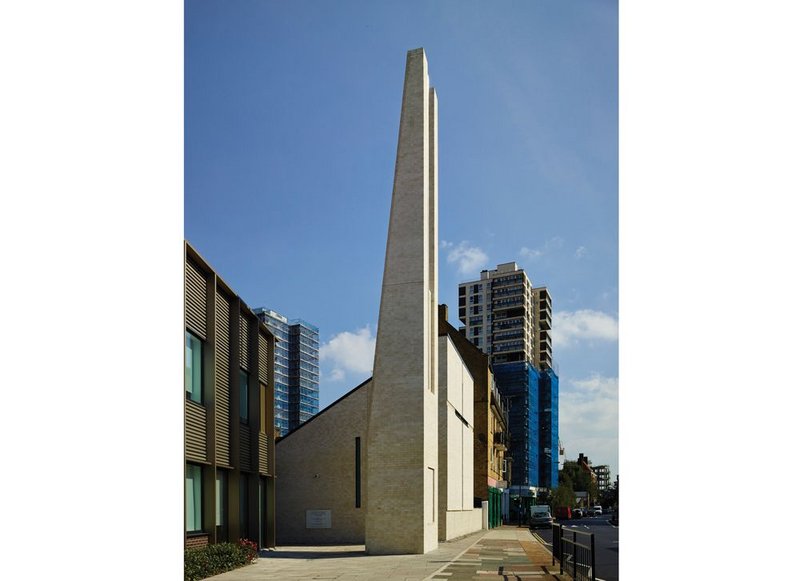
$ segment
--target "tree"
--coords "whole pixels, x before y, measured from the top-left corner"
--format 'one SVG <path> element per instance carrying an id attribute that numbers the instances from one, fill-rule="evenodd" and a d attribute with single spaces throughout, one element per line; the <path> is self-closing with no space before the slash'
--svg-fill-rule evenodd
<path id="1" fill-rule="evenodd" d="M 597 497 L 597 488 L 596 484 L 592 478 L 590 473 L 586 472 L 576 461 L 565 461 L 562 469 L 559 473 L 559 484 L 569 484 L 574 491 L 588 492 L 589 499 L 593 499 Z"/>
<path id="2" fill-rule="evenodd" d="M 552 497 L 551 506 L 554 511 L 556 507 L 562 506 L 571 507 L 575 505 L 575 494 L 571 484 L 569 483 L 560 483 Z"/>
<path id="3" fill-rule="evenodd" d="M 618 506 L 619 498 L 619 481 L 617 478 L 617 481 L 609 487 L 609 489 L 604 492 L 602 498 L 602 502 L 603 506 L 609 507 L 613 507 Z"/>

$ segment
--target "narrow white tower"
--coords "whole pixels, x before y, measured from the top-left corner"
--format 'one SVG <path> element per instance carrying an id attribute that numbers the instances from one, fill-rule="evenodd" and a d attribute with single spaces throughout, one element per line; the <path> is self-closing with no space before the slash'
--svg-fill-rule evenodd
<path id="1" fill-rule="evenodd" d="M 369 400 L 367 460 L 367 505 L 365 538 L 367 552 L 372 554 L 423 553 L 437 548 L 438 453 L 437 449 L 438 281 L 438 108 L 436 93 L 429 85 L 427 61 L 423 48 L 408 51 L 407 58 L 394 182 L 377 335 L 375 358 Z"/>

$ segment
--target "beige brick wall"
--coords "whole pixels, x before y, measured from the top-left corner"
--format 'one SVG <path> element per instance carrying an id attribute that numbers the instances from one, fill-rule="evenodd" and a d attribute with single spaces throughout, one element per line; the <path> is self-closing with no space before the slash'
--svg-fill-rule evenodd
<path id="1" fill-rule="evenodd" d="M 277 478 L 276 502 L 277 508 L 277 541 L 278 545 L 297 544 L 362 544 L 365 540 L 366 488 L 366 422 L 369 383 L 366 383 L 278 442 L 276 446 Z M 306 510 L 331 510 L 331 529 L 306 528 Z M 355 508 L 355 437 L 361 437 L 361 508 Z"/>
<path id="2" fill-rule="evenodd" d="M 438 401 L 436 391 L 438 358 L 436 341 L 438 276 L 437 261 L 437 100 L 429 84 L 426 58 L 421 48 L 408 52 L 388 236 L 376 342 L 373 383 L 370 390 L 367 487 L 369 498 L 365 534 L 367 552 L 371 554 L 423 553 L 437 548 Z"/>

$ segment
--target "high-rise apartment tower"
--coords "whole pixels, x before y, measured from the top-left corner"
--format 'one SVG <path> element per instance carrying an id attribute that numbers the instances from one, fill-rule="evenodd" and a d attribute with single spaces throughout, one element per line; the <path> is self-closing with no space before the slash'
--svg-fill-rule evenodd
<path id="1" fill-rule="evenodd" d="M 513 262 L 498 265 L 496 270 L 483 270 L 479 280 L 459 284 L 459 318 L 465 326 L 464 330 L 468 339 L 490 356 L 492 363 L 499 363 L 529 361 L 538 369 L 553 368 L 552 345 L 550 334 L 552 318 L 552 304 L 550 295 L 546 287 L 533 287 L 524 271 Z"/>
<path id="2" fill-rule="evenodd" d="M 459 284 L 459 318 L 464 325 L 461 329 L 469 340 L 490 356 L 492 367 L 500 393 L 510 403 L 509 418 L 511 436 L 512 482 L 516 486 L 551 488 L 558 484 L 558 376 L 554 369 L 551 338 L 552 304 L 547 287 L 534 287 L 524 271 L 513 262 L 498 265 L 496 270 L 482 270 L 480 279 Z"/>
<path id="3" fill-rule="evenodd" d="M 319 332 L 317 327 L 299 319 L 290 320 L 275 311 L 265 308 L 258 308 L 253 311 L 275 336 L 277 340 L 275 351 L 275 425 L 281 438 L 319 412 Z"/>

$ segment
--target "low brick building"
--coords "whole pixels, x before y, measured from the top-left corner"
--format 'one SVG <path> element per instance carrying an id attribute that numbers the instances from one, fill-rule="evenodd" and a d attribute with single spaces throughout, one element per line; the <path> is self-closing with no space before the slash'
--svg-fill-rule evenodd
<path id="1" fill-rule="evenodd" d="M 372 377 L 340 398 L 304 424 L 277 441 L 276 447 L 278 479 L 277 492 L 277 543 L 282 544 L 361 544 L 365 542 L 366 509 L 369 499 L 364 485 L 369 467 L 367 461 L 367 441 L 370 393 Z M 446 541 L 481 529 L 482 510 L 474 507 L 473 464 L 473 379 L 451 339 L 444 335 L 439 337 L 438 394 L 438 453 L 439 457 L 437 513 L 438 540 Z"/>

